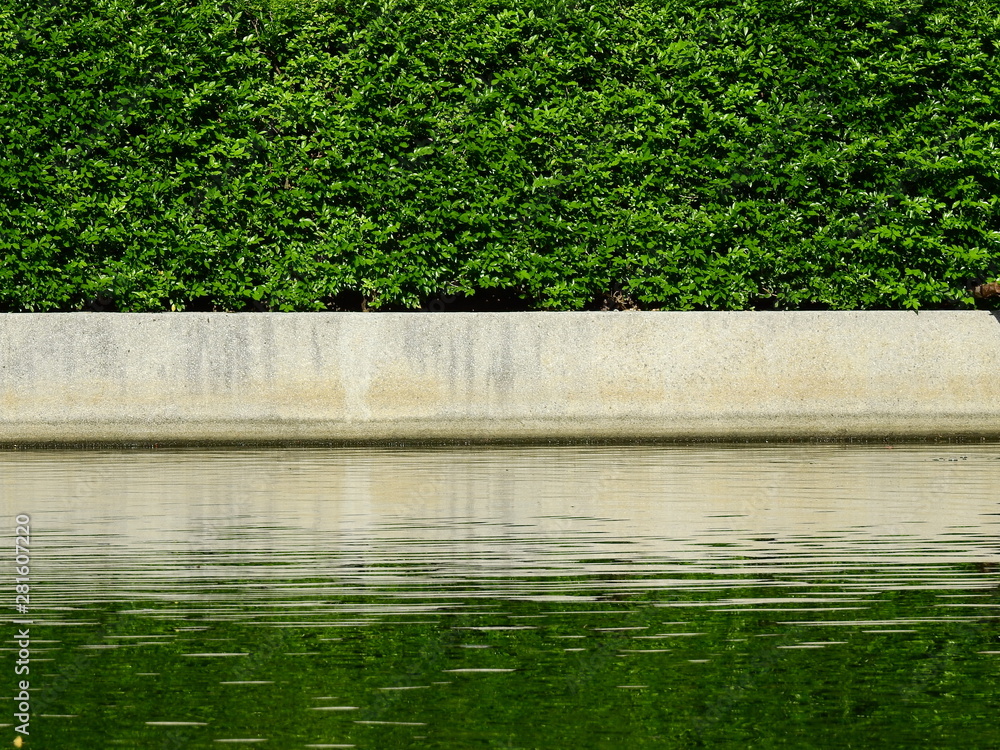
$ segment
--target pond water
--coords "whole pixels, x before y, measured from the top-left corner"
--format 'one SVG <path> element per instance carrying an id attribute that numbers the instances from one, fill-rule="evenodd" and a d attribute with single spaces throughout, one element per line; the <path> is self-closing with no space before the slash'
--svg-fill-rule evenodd
<path id="1" fill-rule="evenodd" d="M 31 720 L 28 747 L 205 748 L 255 746 L 291 748 L 917 748 L 1000 747 L 1000 445 L 915 445 L 652 446 L 0 452 L 0 498 L 12 534 L 17 513 L 31 517 L 31 599 L 31 635 Z M 11 622 L 6 645 L 6 730 L 14 739 L 15 627 Z M 13 552 L 4 572 L 13 600 Z"/>

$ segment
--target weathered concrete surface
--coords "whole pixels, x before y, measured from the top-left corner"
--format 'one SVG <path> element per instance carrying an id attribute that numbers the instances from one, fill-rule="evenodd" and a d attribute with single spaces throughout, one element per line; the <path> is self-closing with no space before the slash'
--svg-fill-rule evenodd
<path id="1" fill-rule="evenodd" d="M 985 311 L 930 312 L 365 314 L 10 314 L 0 316 L 0 442 L 119 442 L 628 439 L 746 439 L 1000 436 L 1000 319 Z"/>

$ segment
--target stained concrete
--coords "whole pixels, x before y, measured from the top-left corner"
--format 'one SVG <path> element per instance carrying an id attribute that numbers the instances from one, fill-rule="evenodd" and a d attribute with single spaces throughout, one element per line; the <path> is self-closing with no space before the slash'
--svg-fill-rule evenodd
<path id="1" fill-rule="evenodd" d="M 9 314 L 0 316 L 0 443 L 366 441 L 600 439 L 742 439 L 1000 437 L 1000 320 L 987 311 L 885 312 L 691 312 L 549 313 Z"/>

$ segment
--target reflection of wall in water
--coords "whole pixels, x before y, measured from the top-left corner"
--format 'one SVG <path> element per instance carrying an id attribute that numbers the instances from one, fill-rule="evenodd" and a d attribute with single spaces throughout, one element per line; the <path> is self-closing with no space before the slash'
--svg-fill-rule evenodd
<path id="1" fill-rule="evenodd" d="M 346 542 L 359 554 L 375 540 L 439 540 L 481 548 L 498 538 L 497 556 L 512 554 L 511 540 L 556 541 L 620 540 L 633 549 L 680 556 L 704 554 L 703 544 L 783 535 L 786 551 L 822 532 L 847 532 L 860 536 L 902 535 L 941 539 L 957 527 L 982 525 L 997 506 L 990 489 L 1000 471 L 997 446 L 834 446 L 794 445 L 766 447 L 559 447 L 555 448 L 373 449 L 176 452 L 0 452 L 1 499 L 8 513 L 31 512 L 41 548 L 57 534 L 79 539 L 98 535 L 114 546 L 196 551 L 238 550 L 280 545 L 332 551 Z"/>

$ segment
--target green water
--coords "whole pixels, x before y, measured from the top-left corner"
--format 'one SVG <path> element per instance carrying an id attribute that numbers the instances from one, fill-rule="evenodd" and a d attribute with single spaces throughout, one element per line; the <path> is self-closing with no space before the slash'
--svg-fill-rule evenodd
<path id="1" fill-rule="evenodd" d="M 32 530 L 31 651 L 32 714 L 27 748 L 357 747 L 362 748 L 891 748 L 1000 748 L 1000 494 L 1000 446 L 892 446 L 657 447 L 0 453 L 1 498 L 12 532 L 17 513 L 30 514 Z M 6 648 L 7 717 L 13 714 L 15 648 Z"/>

